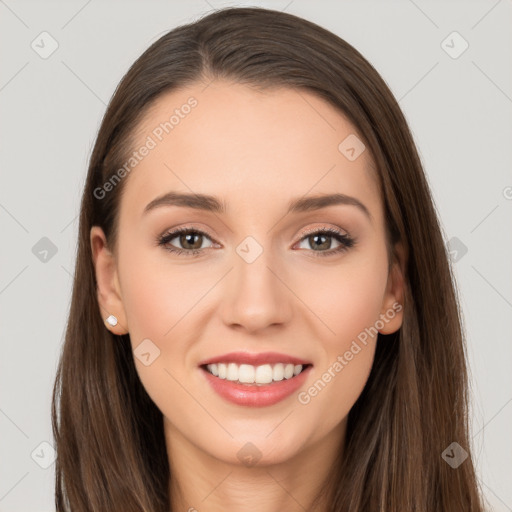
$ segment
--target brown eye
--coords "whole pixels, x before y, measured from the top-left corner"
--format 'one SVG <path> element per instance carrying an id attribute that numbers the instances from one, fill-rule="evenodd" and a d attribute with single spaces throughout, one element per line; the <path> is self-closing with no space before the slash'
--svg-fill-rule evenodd
<path id="1" fill-rule="evenodd" d="M 317 256 L 327 256 L 337 254 L 347 250 L 355 245 L 355 240 L 348 235 L 342 233 L 334 229 L 329 228 L 316 231 L 308 234 L 300 240 L 300 245 L 305 243 L 310 247 L 300 247 L 303 248 L 310 249 Z M 338 245 L 331 249 L 333 237 Z"/>
<path id="2" fill-rule="evenodd" d="M 314 234 L 307 237 L 308 242 L 312 248 L 323 249 L 331 249 L 332 237 L 322 234 Z"/>
<path id="3" fill-rule="evenodd" d="M 167 250 L 179 254 L 192 255 L 196 255 L 202 252 L 205 247 L 202 248 L 204 240 L 210 240 L 210 245 L 206 247 L 207 248 L 213 245 L 209 236 L 205 233 L 199 230 L 184 228 L 180 228 L 168 233 L 164 235 L 158 240 L 158 244 L 162 246 Z"/>
<path id="4" fill-rule="evenodd" d="M 203 237 L 201 234 L 195 232 L 191 232 L 186 234 L 182 234 L 178 236 L 181 246 L 185 249 L 197 249 L 201 248 Z"/>

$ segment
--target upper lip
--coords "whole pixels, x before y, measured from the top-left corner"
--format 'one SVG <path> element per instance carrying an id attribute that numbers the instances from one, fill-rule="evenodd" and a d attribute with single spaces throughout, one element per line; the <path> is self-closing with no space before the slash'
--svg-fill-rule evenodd
<path id="1" fill-rule="evenodd" d="M 210 358 L 199 363 L 199 366 L 218 363 L 227 363 L 246 364 L 256 366 L 266 364 L 281 363 L 299 365 L 299 364 L 303 365 L 312 364 L 307 361 L 297 357 L 275 352 L 252 353 L 244 352 L 232 352 Z"/>

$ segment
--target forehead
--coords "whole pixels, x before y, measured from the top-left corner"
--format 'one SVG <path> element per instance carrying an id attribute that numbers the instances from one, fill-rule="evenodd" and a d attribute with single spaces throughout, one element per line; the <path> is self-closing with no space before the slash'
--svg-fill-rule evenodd
<path id="1" fill-rule="evenodd" d="M 163 94 L 148 110 L 136 130 L 135 152 L 143 146 L 151 147 L 130 171 L 122 201 L 122 208 L 134 216 L 140 216 L 150 201 L 168 191 L 208 194 L 222 198 L 230 211 L 247 214 L 282 209 L 294 198 L 307 195 L 341 193 L 361 199 L 376 220 L 382 216 L 380 195 L 372 160 L 368 150 L 364 150 L 355 127 L 337 109 L 311 92 L 286 88 L 278 88 L 262 91 L 243 85 L 220 80 L 208 84 L 199 83 Z"/>

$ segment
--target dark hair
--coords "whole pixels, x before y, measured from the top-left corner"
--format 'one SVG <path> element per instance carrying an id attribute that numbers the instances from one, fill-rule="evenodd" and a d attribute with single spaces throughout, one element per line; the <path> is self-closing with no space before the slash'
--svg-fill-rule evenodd
<path id="1" fill-rule="evenodd" d="M 170 510 L 169 481 L 171 476 L 165 446 L 162 414 L 144 390 L 135 369 L 129 335 L 117 336 L 106 329 L 99 305 L 90 242 L 90 228 L 96 224 L 104 230 L 109 246 L 115 249 L 120 199 L 127 177 L 101 200 L 93 192 L 110 180 L 133 150 L 136 130 L 149 107 L 164 93 L 194 83 L 221 78 L 260 89 L 282 87 L 307 90 L 330 103 L 352 123 L 372 156 L 382 195 L 390 250 L 398 240 L 405 246 L 405 301 L 402 327 L 377 345 L 373 367 L 365 388 L 349 414 L 344 450 L 325 485 L 331 512 L 412 511 L 481 512 L 482 505 L 468 440 L 468 387 L 464 337 L 454 281 L 431 194 L 411 133 L 395 98 L 379 74 L 359 52 L 341 38 L 311 22 L 283 12 L 260 8 L 225 8 L 169 32 L 152 44 L 133 64 L 120 83 L 107 108 L 92 153 L 81 205 L 78 247 L 72 298 L 66 334 L 53 392 L 52 423 L 56 446 L 56 506 L 58 511 L 130 511 L 162 512 Z M 470 454 L 457 469 L 451 468 L 440 455 L 455 440 Z"/>

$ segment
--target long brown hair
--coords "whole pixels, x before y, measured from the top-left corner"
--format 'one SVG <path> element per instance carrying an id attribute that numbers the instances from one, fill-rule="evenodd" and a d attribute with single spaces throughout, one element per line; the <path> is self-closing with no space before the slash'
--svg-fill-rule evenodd
<path id="1" fill-rule="evenodd" d="M 98 302 L 90 242 L 90 228 L 96 224 L 104 230 L 110 247 L 115 249 L 118 210 L 125 178 L 100 200 L 94 192 L 113 177 L 133 149 L 135 129 L 148 108 L 161 94 L 189 84 L 221 78 L 256 87 L 286 87 L 313 92 L 341 111 L 361 134 L 375 164 L 385 207 L 387 237 L 393 243 L 401 241 L 406 249 L 404 318 L 400 330 L 378 341 L 373 368 L 363 392 L 349 414 L 344 451 L 324 488 L 331 512 L 465 511 L 478 512 L 483 510 L 469 444 L 467 368 L 462 321 L 447 252 L 426 177 L 407 124 L 395 98 L 379 74 L 359 52 L 341 38 L 311 22 L 283 12 L 260 8 L 225 8 L 169 32 L 149 47 L 133 64 L 120 83 L 107 108 L 92 153 L 81 204 L 78 249 L 67 330 L 53 390 L 52 421 L 57 453 L 55 498 L 57 511 L 130 511 L 161 512 L 170 510 L 169 483 L 171 477 L 165 446 L 162 415 L 141 384 L 135 368 L 129 335 L 117 336 L 106 329 Z M 446 463 L 441 454 L 454 441 L 470 454 L 456 469 Z"/>

